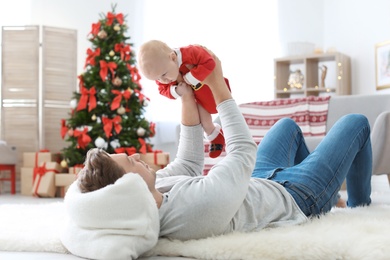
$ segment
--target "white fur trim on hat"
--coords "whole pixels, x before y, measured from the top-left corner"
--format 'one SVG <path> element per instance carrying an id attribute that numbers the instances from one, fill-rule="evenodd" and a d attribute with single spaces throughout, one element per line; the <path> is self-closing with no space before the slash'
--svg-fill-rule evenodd
<path id="1" fill-rule="evenodd" d="M 92 192 L 81 193 L 76 181 L 69 187 L 64 200 L 68 221 L 64 230 L 61 235 L 61 240 L 63 244 L 72 254 L 86 258 L 93 259 L 135 259 L 155 246 L 157 242 L 159 234 L 159 220 L 158 209 L 155 201 L 144 180 L 138 174 L 128 173 L 119 179 L 113 184 Z"/>

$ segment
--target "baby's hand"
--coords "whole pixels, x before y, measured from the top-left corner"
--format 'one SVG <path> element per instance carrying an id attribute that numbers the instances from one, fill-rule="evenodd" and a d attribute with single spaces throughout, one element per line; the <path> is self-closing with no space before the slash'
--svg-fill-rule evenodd
<path id="1" fill-rule="evenodd" d="M 175 90 L 176 90 L 176 92 L 179 96 L 183 96 L 183 95 L 191 93 L 192 94 L 193 92 L 191 87 L 184 82 L 180 82 L 177 86 Z"/>

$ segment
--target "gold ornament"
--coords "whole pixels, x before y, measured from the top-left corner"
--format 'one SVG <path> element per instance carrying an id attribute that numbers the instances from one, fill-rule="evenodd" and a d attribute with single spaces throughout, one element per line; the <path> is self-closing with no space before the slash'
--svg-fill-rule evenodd
<path id="1" fill-rule="evenodd" d="M 103 30 L 99 31 L 97 36 L 101 39 L 105 39 L 107 36 L 107 32 Z"/>
<path id="2" fill-rule="evenodd" d="M 113 57 L 115 54 L 115 53 L 112 49 L 109 53 L 109 56 Z"/>
<path id="3" fill-rule="evenodd" d="M 112 82 L 114 86 L 117 86 L 118 87 L 122 85 L 122 81 L 119 77 L 115 77 Z"/>
<path id="4" fill-rule="evenodd" d="M 67 133 L 69 137 L 70 135 L 70 137 L 73 136 L 74 132 L 73 129 L 69 129 Z"/>
<path id="5" fill-rule="evenodd" d="M 61 167 L 63 168 L 67 168 L 68 166 L 67 161 L 66 160 L 62 160 L 60 163 Z"/>
<path id="6" fill-rule="evenodd" d="M 94 113 L 91 117 L 91 118 L 94 122 L 97 118 L 95 114 Z"/>
<path id="7" fill-rule="evenodd" d="M 117 24 L 112 28 L 116 31 L 120 31 L 121 28 L 119 24 Z"/>
<path id="8" fill-rule="evenodd" d="M 121 107 L 120 107 L 117 109 L 117 113 L 121 115 L 125 114 L 126 110 L 122 105 Z"/>

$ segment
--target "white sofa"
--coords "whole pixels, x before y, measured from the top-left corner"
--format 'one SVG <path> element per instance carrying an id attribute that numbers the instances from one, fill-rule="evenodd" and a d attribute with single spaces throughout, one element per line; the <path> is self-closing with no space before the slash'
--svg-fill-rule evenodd
<path id="1" fill-rule="evenodd" d="M 390 183 L 390 94 L 376 94 L 374 95 L 361 95 L 339 96 L 334 96 L 330 98 L 329 102 L 327 123 L 326 124 L 326 132 L 330 129 L 338 119 L 344 115 L 351 113 L 357 113 L 365 115 L 368 119 L 371 127 L 371 132 L 373 155 L 373 175 L 388 174 Z M 305 140 L 310 150 L 313 150 L 318 144 L 323 137 L 307 137 Z"/>
<path id="2" fill-rule="evenodd" d="M 344 115 L 351 113 L 357 113 L 365 115 L 368 119 L 371 127 L 372 135 L 373 159 L 373 174 L 377 175 L 382 174 L 388 174 L 389 180 L 390 183 L 390 94 L 373 94 L 371 95 L 359 95 L 337 96 L 332 96 L 329 101 L 328 112 L 326 126 L 326 132 L 331 128 L 338 119 Z M 159 128 L 160 134 L 164 136 L 169 136 L 169 142 L 157 142 L 154 148 L 170 152 L 172 161 L 176 155 L 180 129 L 179 123 L 170 122 L 166 132 L 163 128 Z M 305 139 L 308 146 L 311 151 L 315 148 L 323 137 L 306 137 Z M 160 140 L 166 140 L 166 138 L 160 138 Z"/>

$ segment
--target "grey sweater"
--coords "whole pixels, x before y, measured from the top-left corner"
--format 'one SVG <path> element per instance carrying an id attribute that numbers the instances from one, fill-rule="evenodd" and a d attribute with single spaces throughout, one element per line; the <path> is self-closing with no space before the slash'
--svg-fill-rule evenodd
<path id="1" fill-rule="evenodd" d="M 248 128 L 234 100 L 227 100 L 217 107 L 224 132 L 227 155 L 209 171 L 208 176 L 202 176 L 204 160 L 203 131 L 201 125 L 193 126 L 181 126 L 180 140 L 177 155 L 174 161 L 165 168 L 157 172 L 156 188 L 164 194 L 163 202 L 159 210 L 160 220 L 160 236 L 184 240 L 195 239 L 224 234 L 235 231 L 247 232 L 259 230 L 266 227 L 273 227 L 297 224 L 305 222 L 307 218 L 301 211 L 290 194 L 280 185 L 275 182 L 258 178 L 250 178 L 254 167 L 257 147 L 251 136 Z"/>

